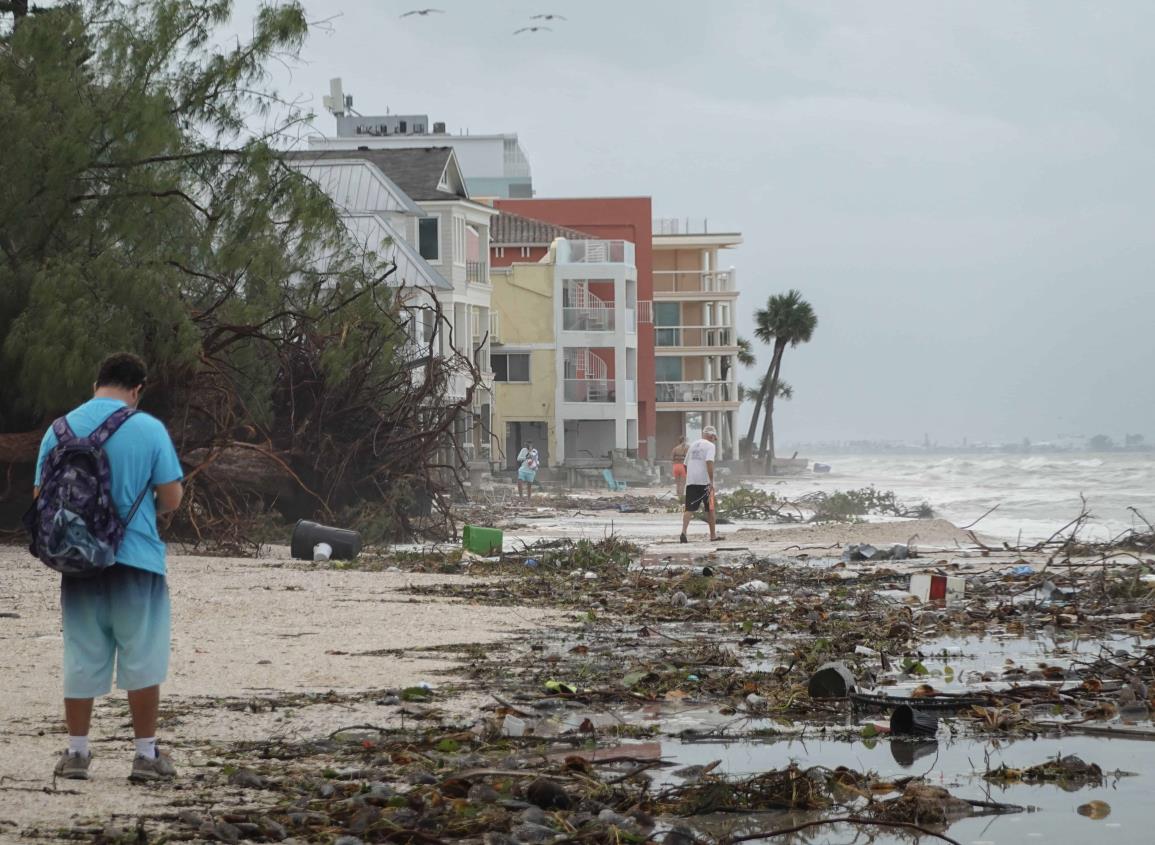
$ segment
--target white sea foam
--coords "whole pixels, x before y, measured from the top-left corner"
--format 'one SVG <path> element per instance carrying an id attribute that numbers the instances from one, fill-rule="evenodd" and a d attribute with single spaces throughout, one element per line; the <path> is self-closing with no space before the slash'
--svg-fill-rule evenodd
<path id="1" fill-rule="evenodd" d="M 937 514 L 959 525 L 967 525 L 996 504 L 1000 507 L 976 527 L 986 535 L 1009 539 L 1037 540 L 1046 537 L 1079 514 L 1081 492 L 1096 519 L 1087 528 L 1087 538 L 1103 539 L 1131 527 L 1145 527 L 1127 508 L 1133 507 L 1155 522 L 1155 452 L 1099 455 L 968 455 L 964 456 L 918 455 L 869 455 L 809 456 L 832 465 L 832 474 L 782 480 L 766 487 L 784 494 L 799 494 L 816 490 L 853 489 L 872 485 L 881 490 L 893 490 L 902 502 L 914 505 L 924 501 L 932 506 Z"/>

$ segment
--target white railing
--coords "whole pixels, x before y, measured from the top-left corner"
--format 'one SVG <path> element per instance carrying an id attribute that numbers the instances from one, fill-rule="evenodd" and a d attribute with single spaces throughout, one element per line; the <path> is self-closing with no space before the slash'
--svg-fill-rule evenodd
<path id="1" fill-rule="evenodd" d="M 630 334 L 637 334 L 637 313 L 636 309 L 630 308 L 625 308 L 626 324 L 626 331 Z"/>
<path id="2" fill-rule="evenodd" d="M 565 379 L 564 384 L 564 402 L 583 402 L 612 403 L 616 401 L 616 392 L 614 379 Z"/>
<path id="3" fill-rule="evenodd" d="M 610 263 L 635 265 L 635 248 L 633 243 L 622 240 L 573 240 L 561 239 L 558 243 L 558 249 L 556 260 L 557 264 L 576 263 Z"/>
<path id="4" fill-rule="evenodd" d="M 730 292 L 736 290 L 736 272 L 733 268 L 726 270 L 708 271 L 662 270 L 653 270 L 654 289 L 655 293 L 697 293 Z"/>
<path id="5" fill-rule="evenodd" d="M 563 330 L 568 331 L 607 332 L 615 330 L 615 317 L 614 306 L 606 306 L 581 308 L 571 307 L 563 308 Z"/>
<path id="6" fill-rule="evenodd" d="M 652 219 L 652 231 L 654 235 L 708 234 L 708 219 L 701 219 L 700 229 L 698 219 L 661 217 Z"/>
<path id="7" fill-rule="evenodd" d="M 708 326 L 655 326 L 655 347 L 731 347 L 735 345 L 734 329 L 730 327 Z"/>
<path id="8" fill-rule="evenodd" d="M 731 382 L 701 381 L 685 381 L 681 382 L 656 382 L 656 401 L 660 403 L 709 402 L 730 402 L 737 401 L 737 386 Z"/>
<path id="9" fill-rule="evenodd" d="M 472 283 L 489 283 L 488 266 L 486 262 L 470 261 L 466 261 L 466 281 Z"/>

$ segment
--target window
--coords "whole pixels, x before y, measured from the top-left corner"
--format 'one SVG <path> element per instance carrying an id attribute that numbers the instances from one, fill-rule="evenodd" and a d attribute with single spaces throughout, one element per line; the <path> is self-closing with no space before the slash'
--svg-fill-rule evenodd
<path id="1" fill-rule="evenodd" d="M 419 253 L 425 259 L 431 261 L 438 261 L 440 251 L 439 236 L 439 217 L 433 216 L 419 219 Z"/>
<path id="2" fill-rule="evenodd" d="M 676 326 L 680 325 L 680 303 L 667 303 L 661 302 L 653 304 L 653 321 L 656 326 Z"/>
<path id="3" fill-rule="evenodd" d="M 683 364 L 682 358 L 678 357 L 660 356 L 655 356 L 655 361 L 656 381 L 661 382 L 676 382 L 682 380 Z"/>
<path id="4" fill-rule="evenodd" d="M 677 328 L 661 328 L 665 327 L 676 327 L 680 325 L 680 303 L 662 303 L 653 303 L 653 322 L 655 326 L 655 345 L 661 347 L 681 346 L 681 331 Z"/>
<path id="5" fill-rule="evenodd" d="M 530 353 L 496 353 L 491 355 L 491 362 L 495 382 L 529 382 Z"/>

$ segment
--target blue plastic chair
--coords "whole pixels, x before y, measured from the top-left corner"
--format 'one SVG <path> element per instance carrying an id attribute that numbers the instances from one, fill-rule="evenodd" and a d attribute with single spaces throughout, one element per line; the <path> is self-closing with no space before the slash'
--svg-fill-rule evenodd
<path id="1" fill-rule="evenodd" d="M 618 481 L 613 476 L 612 469 L 608 469 L 603 470 L 603 478 L 605 479 L 608 489 L 612 491 L 623 491 L 627 489 L 627 483 Z"/>

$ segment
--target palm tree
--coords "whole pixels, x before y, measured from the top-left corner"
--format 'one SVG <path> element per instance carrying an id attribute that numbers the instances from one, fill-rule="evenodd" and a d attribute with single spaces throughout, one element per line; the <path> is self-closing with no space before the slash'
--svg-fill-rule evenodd
<path id="1" fill-rule="evenodd" d="M 772 472 L 774 455 L 773 430 L 773 414 L 775 399 L 784 398 L 780 392 L 780 373 L 785 349 L 810 340 L 817 325 L 817 317 L 811 305 L 805 301 L 799 291 L 792 289 L 785 294 L 777 294 L 770 297 L 765 308 L 757 311 L 755 337 L 764 343 L 773 343 L 773 353 L 757 399 L 747 438 L 752 446 L 761 413 L 764 407 L 764 421 L 759 451 L 764 455 L 766 473 Z"/>
<path id="2" fill-rule="evenodd" d="M 756 359 L 753 353 L 751 341 L 747 338 L 737 337 L 738 352 L 736 356 L 738 364 L 748 368 L 754 366 Z"/>

